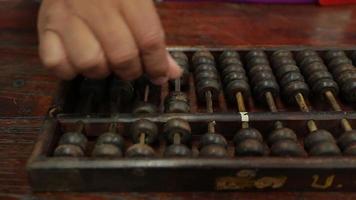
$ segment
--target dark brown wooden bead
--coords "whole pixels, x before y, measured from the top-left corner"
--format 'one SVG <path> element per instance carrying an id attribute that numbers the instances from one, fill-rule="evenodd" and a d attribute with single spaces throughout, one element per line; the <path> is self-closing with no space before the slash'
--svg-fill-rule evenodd
<path id="1" fill-rule="evenodd" d="M 199 72 L 206 71 L 211 71 L 215 73 L 219 73 L 218 72 L 216 68 L 215 65 L 209 64 L 202 64 L 198 66 L 194 69 L 194 74 L 201 73 Z"/>
<path id="2" fill-rule="evenodd" d="M 349 131 L 344 133 L 339 137 L 338 142 L 339 147 L 343 150 L 344 150 L 349 146 L 355 144 L 356 144 L 356 130 L 351 130 L 353 131 Z"/>
<path id="3" fill-rule="evenodd" d="M 270 149 L 271 151 L 271 155 L 285 157 L 299 157 L 307 155 L 302 146 L 295 141 L 293 140 L 285 139 L 287 140 L 280 140 L 274 143 L 273 144 Z"/>
<path id="4" fill-rule="evenodd" d="M 273 73 L 271 67 L 268 65 L 257 65 L 253 66 L 252 68 L 250 68 L 248 72 L 250 76 L 254 76 L 253 75 L 258 73 L 262 71 L 268 71 Z"/>
<path id="5" fill-rule="evenodd" d="M 274 74 L 272 72 L 268 71 L 261 71 L 257 73 L 252 75 L 251 77 L 250 75 L 251 82 L 252 84 L 256 84 L 258 82 L 265 80 L 270 80 L 274 81 L 275 79 Z"/>
<path id="6" fill-rule="evenodd" d="M 187 55 L 183 52 L 181 51 L 174 51 L 170 52 L 170 54 L 175 60 L 180 59 L 187 63 L 189 62 Z"/>
<path id="7" fill-rule="evenodd" d="M 119 149 L 116 145 L 110 144 L 96 144 L 92 153 L 93 156 L 96 157 L 122 157 L 123 155 L 123 154 L 120 148 Z"/>
<path id="8" fill-rule="evenodd" d="M 279 80 L 279 84 L 280 83 L 282 87 L 284 87 L 291 83 L 296 82 L 304 82 L 304 78 L 302 74 L 298 72 L 289 72 L 291 73 L 287 73 Z"/>
<path id="9" fill-rule="evenodd" d="M 249 62 L 251 62 L 249 61 L 257 57 L 267 58 L 267 56 L 265 52 L 261 50 L 253 50 L 249 51 L 246 55 L 246 61 Z"/>
<path id="10" fill-rule="evenodd" d="M 310 64 L 306 67 L 302 68 L 302 71 L 305 76 L 308 76 L 314 73 L 321 71 L 328 71 L 328 68 L 326 67 L 324 63 L 316 62 Z"/>
<path id="11" fill-rule="evenodd" d="M 221 85 L 219 81 L 214 79 L 202 79 L 204 80 L 199 80 L 196 85 L 196 89 L 198 94 L 199 100 L 204 101 L 205 101 L 205 98 L 206 92 L 210 91 L 212 95 L 212 99 L 216 101 L 219 97 L 221 90 Z"/>
<path id="12" fill-rule="evenodd" d="M 165 151 L 164 154 L 165 157 L 190 157 L 192 156 L 192 152 L 191 151 L 186 145 L 178 144 L 174 144 L 169 146 L 168 146 Z"/>
<path id="13" fill-rule="evenodd" d="M 314 93 L 314 95 L 321 99 L 322 99 L 325 97 L 325 93 L 328 91 L 332 92 L 335 96 L 337 96 L 339 92 L 339 89 L 337 83 L 331 79 L 321 79 L 312 85 L 312 90 Z"/>
<path id="14" fill-rule="evenodd" d="M 220 56 L 219 57 L 219 61 L 221 62 L 226 58 L 232 57 L 235 58 L 240 59 L 240 56 L 238 52 L 236 51 L 231 50 L 227 50 L 223 52 L 222 52 Z"/>
<path id="15" fill-rule="evenodd" d="M 232 72 L 228 74 L 224 77 L 223 76 L 223 81 L 224 85 L 226 85 L 233 81 L 238 80 L 242 80 L 248 82 L 248 79 L 245 73 L 237 72 Z"/>
<path id="16" fill-rule="evenodd" d="M 155 152 L 153 148 L 145 144 L 135 144 L 128 148 L 128 150 L 126 152 L 126 157 L 137 158 L 153 157 L 155 156 Z"/>
<path id="17" fill-rule="evenodd" d="M 291 140 L 297 142 L 297 137 L 295 133 L 292 129 L 283 127 L 285 128 L 274 129 L 271 133 L 268 138 L 268 144 L 271 145 L 278 142 L 278 141 L 283 140 Z"/>
<path id="18" fill-rule="evenodd" d="M 310 91 L 308 85 L 303 81 L 295 81 L 293 82 L 292 82 L 287 85 L 283 86 L 283 97 L 290 103 L 295 103 L 295 96 L 299 93 L 306 98 L 307 97 L 309 96 Z"/>
<path id="19" fill-rule="evenodd" d="M 196 67 L 202 64 L 210 64 L 215 65 L 215 61 L 213 56 L 210 52 L 206 51 L 198 51 L 195 53 L 194 54 L 192 58 L 193 66 Z"/>
<path id="20" fill-rule="evenodd" d="M 279 58 L 274 58 L 273 61 L 273 68 L 277 68 L 281 67 L 285 65 L 296 65 L 296 64 L 295 60 L 291 57 L 277 57 Z"/>
<path id="21" fill-rule="evenodd" d="M 296 55 L 296 59 L 299 63 L 306 57 L 318 56 L 317 52 L 313 50 L 307 49 L 308 50 L 297 51 Z"/>
<path id="22" fill-rule="evenodd" d="M 64 145 L 59 145 L 55 150 L 54 152 L 54 156 L 59 157 L 80 157 L 84 156 L 84 152 L 82 148 L 80 146 L 71 144 L 62 144 Z"/>
<path id="23" fill-rule="evenodd" d="M 238 65 L 242 66 L 242 63 L 240 59 L 238 58 L 233 57 L 229 57 L 224 59 L 223 59 L 218 66 L 219 69 L 222 70 L 229 66 L 230 65 Z"/>
<path id="24" fill-rule="evenodd" d="M 212 71 L 204 70 L 206 71 L 202 71 L 196 72 L 194 77 L 196 82 L 200 82 L 198 81 L 206 79 L 211 79 L 220 80 L 220 78 L 218 74 L 219 73 L 217 73 L 213 71 Z"/>
<path id="25" fill-rule="evenodd" d="M 263 142 L 263 138 L 261 133 L 257 129 L 251 128 L 242 128 L 244 129 L 240 129 L 235 135 L 233 139 L 233 141 L 235 144 L 236 145 L 244 141 L 245 140 L 249 139 L 253 139 L 259 141 L 259 142 Z"/>
<path id="26" fill-rule="evenodd" d="M 135 107 L 133 110 L 133 113 L 136 114 L 148 114 L 157 113 L 157 107 L 154 105 L 150 103 L 144 102 L 139 102 Z"/>
<path id="27" fill-rule="evenodd" d="M 164 106 L 166 114 L 167 113 L 189 113 L 190 111 L 190 106 L 187 95 L 185 93 L 181 92 L 171 92 L 165 99 Z"/>
<path id="28" fill-rule="evenodd" d="M 251 59 L 247 62 L 247 65 L 248 69 L 252 68 L 253 66 L 260 65 L 269 65 L 269 62 L 267 58 L 263 57 L 255 57 Z"/>
<path id="29" fill-rule="evenodd" d="M 342 84 L 341 89 L 341 90 L 343 94 L 344 99 L 349 102 L 356 102 L 356 79 L 349 79 Z"/>
<path id="30" fill-rule="evenodd" d="M 306 136 L 304 140 L 304 144 L 305 148 L 309 151 L 310 150 L 315 146 L 320 143 L 327 143 L 325 142 L 332 143 L 336 143 L 334 138 L 332 134 L 326 130 L 322 129 L 319 129 L 315 131 L 310 133 Z"/>
<path id="31" fill-rule="evenodd" d="M 286 75 L 284 74 L 295 72 L 301 73 L 300 72 L 299 68 L 295 65 L 285 65 L 281 67 L 280 67 L 276 69 L 275 68 L 275 73 L 277 78 L 280 79 Z"/>
<path id="32" fill-rule="evenodd" d="M 352 65 L 352 61 L 347 57 L 339 57 L 332 59 L 328 64 L 328 68 L 332 70 L 335 68 L 340 67 L 338 66 L 344 64 L 348 64 Z"/>
<path id="33" fill-rule="evenodd" d="M 231 100 L 237 99 L 235 97 L 235 95 L 240 91 L 245 99 L 249 98 L 250 94 L 250 87 L 248 83 L 246 81 L 242 80 L 233 80 L 235 81 L 231 81 L 228 85 L 227 83 L 226 89 L 225 87 L 226 92 Z"/>
<path id="34" fill-rule="evenodd" d="M 346 57 L 346 55 L 344 51 L 340 50 L 330 50 L 326 52 L 325 52 L 323 57 L 325 58 L 326 62 L 330 62 L 333 59 L 339 57 Z"/>
<path id="35" fill-rule="evenodd" d="M 146 144 L 150 144 L 154 143 L 157 139 L 158 133 L 158 129 L 157 125 L 153 122 L 146 119 L 142 119 L 135 121 L 131 126 L 131 136 L 134 143 L 139 143 L 141 134 L 144 133 L 145 135 L 145 142 Z"/>
<path id="36" fill-rule="evenodd" d="M 261 156 L 265 154 L 266 150 L 265 146 L 259 140 L 253 139 L 245 139 L 237 144 L 235 147 L 235 155 L 240 156 Z"/>
<path id="37" fill-rule="evenodd" d="M 227 149 L 224 146 L 213 144 L 205 146 L 202 148 L 201 148 L 199 156 L 203 157 L 214 158 L 220 158 L 227 157 L 228 155 Z"/>
<path id="38" fill-rule="evenodd" d="M 88 141 L 85 135 L 79 132 L 68 132 L 61 136 L 61 137 L 59 141 L 59 145 L 69 144 L 78 146 L 79 147 L 83 150 L 85 150 L 86 146 Z"/>
<path id="39" fill-rule="evenodd" d="M 200 140 L 200 144 L 199 147 L 202 148 L 206 146 L 213 145 L 217 145 L 221 146 L 225 148 L 227 147 L 227 142 L 225 138 L 222 135 L 218 134 L 211 133 L 207 133 L 203 135 Z"/>
<path id="40" fill-rule="evenodd" d="M 351 144 L 353 145 L 348 146 L 343 152 L 344 155 L 349 156 L 356 156 L 356 144 Z"/>
<path id="41" fill-rule="evenodd" d="M 312 156 L 337 156 L 341 155 L 340 149 L 338 147 L 335 143 L 331 142 L 321 142 L 312 147 L 309 151 L 309 155 Z"/>
<path id="42" fill-rule="evenodd" d="M 234 72 L 237 73 L 241 73 L 246 74 L 246 73 L 245 69 L 241 66 L 237 65 L 229 65 L 229 66 L 222 70 L 222 77 L 226 77 L 229 74 Z"/>
<path id="43" fill-rule="evenodd" d="M 272 79 L 268 80 L 268 79 L 266 80 L 261 80 L 254 84 L 253 88 L 253 92 L 256 99 L 262 102 L 265 102 L 266 99 L 265 95 L 268 91 L 269 92 L 275 97 L 279 96 L 279 87 L 278 83 L 274 80 Z"/>
<path id="44" fill-rule="evenodd" d="M 191 139 L 191 129 L 190 124 L 186 120 L 179 118 L 175 118 L 168 120 L 164 126 L 163 131 L 165 135 L 167 140 L 170 144 L 174 143 L 174 138 L 175 134 L 179 134 L 180 136 L 180 143 L 185 144 L 189 143 Z"/>
<path id="45" fill-rule="evenodd" d="M 313 73 L 306 76 L 307 77 L 307 81 L 310 85 L 311 87 L 317 82 L 323 79 L 327 79 L 333 81 L 333 78 L 331 74 L 327 71 L 320 71 Z"/>
<path id="46" fill-rule="evenodd" d="M 113 145 L 117 147 L 122 150 L 125 148 L 125 142 L 124 138 L 120 135 L 116 133 L 108 132 L 99 136 L 96 142 L 96 145 L 108 144 Z"/>
<path id="47" fill-rule="evenodd" d="M 310 65 L 311 64 L 316 62 L 323 63 L 323 60 L 318 56 L 309 56 L 304 58 L 300 61 L 299 66 L 302 68 L 304 68 Z"/>

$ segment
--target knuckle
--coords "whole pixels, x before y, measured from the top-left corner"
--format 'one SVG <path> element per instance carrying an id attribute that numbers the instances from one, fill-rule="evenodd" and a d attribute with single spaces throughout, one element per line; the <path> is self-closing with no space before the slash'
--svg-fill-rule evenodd
<path id="1" fill-rule="evenodd" d="M 133 60 L 139 57 L 139 52 L 137 49 L 133 49 L 131 50 L 123 50 L 109 51 L 108 56 L 108 58 L 110 62 L 113 66 L 115 68 L 122 67 L 121 65 L 128 62 Z"/>
<path id="2" fill-rule="evenodd" d="M 41 56 L 41 60 L 43 65 L 45 69 L 52 70 L 58 67 L 62 62 L 63 64 L 63 60 L 61 59 L 45 56 Z"/>
<path id="3" fill-rule="evenodd" d="M 85 56 L 81 57 L 78 57 L 75 59 L 73 61 L 74 66 L 81 72 L 86 71 L 95 67 L 99 64 L 100 60 L 98 57 L 94 56 Z"/>
<path id="4" fill-rule="evenodd" d="M 143 37 L 141 44 L 142 51 L 145 53 L 149 53 L 153 51 L 155 51 L 161 48 L 164 48 L 165 44 L 164 42 L 165 40 L 164 32 L 162 31 L 157 31 L 159 32 L 155 32 L 147 34 L 144 36 Z"/>

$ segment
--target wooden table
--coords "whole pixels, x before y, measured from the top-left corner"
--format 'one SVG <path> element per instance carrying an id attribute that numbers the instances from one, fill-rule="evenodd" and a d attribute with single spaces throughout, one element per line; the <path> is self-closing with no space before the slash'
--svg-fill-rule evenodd
<path id="1" fill-rule="evenodd" d="M 42 121 L 51 102 L 59 81 L 46 73 L 41 67 L 37 54 L 36 23 L 37 5 L 28 0 L 1 0 L 0 5 L 0 165 L 0 199 L 87 199 L 157 199 L 161 198 L 174 199 L 216 199 L 220 198 L 239 199 L 274 199 L 292 200 L 312 199 L 335 200 L 340 199 L 347 200 L 356 199 L 356 193 L 302 193 L 298 192 L 248 193 L 160 193 L 139 194 L 133 193 L 111 194 L 71 194 L 65 193 L 33 194 L 27 180 L 25 169 L 25 165 L 38 135 Z M 215 3 L 168 3 L 158 6 L 167 34 L 168 45 L 189 46 L 201 45 L 210 46 L 265 46 L 282 45 L 347 46 L 356 44 L 356 6 L 321 7 L 311 6 L 244 5 Z"/>

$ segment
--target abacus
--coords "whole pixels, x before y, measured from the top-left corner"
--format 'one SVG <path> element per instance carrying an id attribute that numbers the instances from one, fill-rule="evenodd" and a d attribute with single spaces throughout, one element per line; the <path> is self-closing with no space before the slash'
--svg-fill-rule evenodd
<path id="1" fill-rule="evenodd" d="M 247 191 L 285 190 L 350 191 L 356 189 L 356 130 L 356 78 L 356 49 L 279 48 L 184 48 L 178 47 L 169 49 L 172 56 L 183 69 L 182 77 L 161 86 L 152 85 L 145 76 L 133 81 L 124 81 L 112 75 L 104 80 L 92 80 L 81 77 L 62 83 L 46 119 L 41 133 L 27 166 L 30 182 L 34 191 L 70 191 L 74 192 L 95 191 L 111 192 L 120 191 Z"/>

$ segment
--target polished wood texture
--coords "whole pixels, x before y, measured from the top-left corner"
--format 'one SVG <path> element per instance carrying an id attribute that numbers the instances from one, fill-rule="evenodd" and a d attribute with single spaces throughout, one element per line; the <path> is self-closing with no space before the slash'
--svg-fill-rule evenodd
<path id="1" fill-rule="evenodd" d="M 47 194 L 33 194 L 27 182 L 25 166 L 39 132 L 43 119 L 56 91 L 58 81 L 40 68 L 40 63 L 37 55 L 36 22 L 37 5 L 28 0 L 3 0 L 0 4 L 0 162 L 0 199 L 148 199 L 181 199 L 185 198 L 196 199 L 216 199 L 220 198 L 239 199 L 291 199 L 295 200 L 310 199 L 319 199 L 330 200 L 340 199 L 347 200 L 356 199 L 356 194 L 352 193 L 174 193 L 160 193 L 138 194 L 133 193 L 113 194 L 67 194 L 63 193 Z M 356 44 L 356 6 L 343 6 L 322 8 L 314 6 L 245 5 L 214 3 L 168 3 L 158 6 L 167 34 L 168 45 L 189 46 L 202 45 L 214 47 L 223 45 L 232 46 L 261 46 L 282 45 L 347 46 Z"/>

